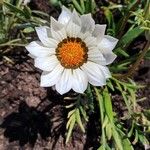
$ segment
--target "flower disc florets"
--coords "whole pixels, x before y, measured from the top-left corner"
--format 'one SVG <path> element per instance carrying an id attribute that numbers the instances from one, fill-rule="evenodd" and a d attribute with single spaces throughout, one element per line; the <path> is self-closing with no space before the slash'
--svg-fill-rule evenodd
<path id="1" fill-rule="evenodd" d="M 57 48 L 56 49 L 56 55 L 62 66 L 69 69 L 75 69 L 83 65 L 83 63 L 86 63 L 87 61 L 88 54 L 87 56 L 88 48 L 87 49 L 86 44 L 79 38 L 72 38 L 74 37 L 70 38 L 69 37 L 63 40 L 59 43 Z"/>

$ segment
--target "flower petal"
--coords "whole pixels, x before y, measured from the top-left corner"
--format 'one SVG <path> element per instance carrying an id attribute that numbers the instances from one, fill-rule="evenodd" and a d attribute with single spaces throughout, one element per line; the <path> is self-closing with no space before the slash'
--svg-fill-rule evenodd
<path id="1" fill-rule="evenodd" d="M 117 55 L 112 52 L 108 53 L 105 54 L 105 52 L 103 55 L 106 61 L 106 64 L 104 65 L 109 65 L 110 64 L 116 59 Z"/>
<path id="2" fill-rule="evenodd" d="M 35 59 L 35 67 L 36 67 L 44 71 L 52 71 L 58 64 L 59 63 L 58 60 L 55 55 L 53 55 L 49 57 L 39 57 Z"/>
<path id="3" fill-rule="evenodd" d="M 91 14 L 85 14 L 87 15 L 82 15 L 81 18 L 81 22 L 82 26 L 81 31 L 83 33 L 88 32 L 92 33 L 94 30 L 95 26 L 95 22 L 92 17 Z"/>
<path id="4" fill-rule="evenodd" d="M 70 21 L 67 26 L 66 28 L 67 36 L 72 37 L 78 37 L 78 36 L 80 32 L 80 28 L 81 30 L 80 26 L 77 25 L 71 21 Z"/>
<path id="5" fill-rule="evenodd" d="M 72 15 L 72 20 L 76 25 L 81 26 L 81 20 L 79 16 L 79 15 L 75 9 L 74 8 Z"/>
<path id="6" fill-rule="evenodd" d="M 53 38 L 60 42 L 64 39 L 68 37 L 67 36 L 65 28 L 60 29 L 62 30 L 57 31 L 57 32 L 52 29 L 51 30 Z"/>
<path id="7" fill-rule="evenodd" d="M 87 76 L 81 69 L 76 69 L 74 70 L 73 71 L 73 76 L 72 83 L 73 81 L 72 88 L 75 92 L 81 93 L 85 93 L 84 92 L 87 88 L 88 83 Z"/>
<path id="8" fill-rule="evenodd" d="M 92 34 L 92 35 L 98 39 L 96 40 L 100 42 L 103 38 L 105 33 L 106 27 L 106 25 L 101 25 L 97 24 L 96 23 L 95 28 Z"/>
<path id="9" fill-rule="evenodd" d="M 87 36 L 84 40 L 84 41 L 88 47 L 89 48 L 95 46 L 97 46 L 97 39 L 96 38 L 91 36 Z"/>
<path id="10" fill-rule="evenodd" d="M 90 50 L 89 48 L 88 55 L 88 60 L 96 63 L 101 65 L 105 65 L 106 63 L 106 61 L 103 55 L 99 50 L 95 48 L 91 48 Z"/>
<path id="11" fill-rule="evenodd" d="M 86 71 L 86 73 L 88 77 L 89 83 L 95 86 L 102 86 L 106 84 L 106 79 L 103 73 L 99 67 L 99 65 L 95 63 L 91 62 L 88 62 L 84 64 L 81 68 L 82 68 L 85 73 Z"/>
<path id="12" fill-rule="evenodd" d="M 103 72 L 106 79 L 111 77 L 111 74 L 108 68 L 108 67 L 100 65 L 99 66 L 99 67 L 102 71 Z"/>
<path id="13" fill-rule="evenodd" d="M 51 33 L 51 29 L 48 27 L 44 26 L 42 27 L 37 27 L 35 28 L 38 36 L 40 40 L 45 46 L 50 47 L 55 47 L 56 48 L 58 43 L 57 40 L 53 39 Z"/>
<path id="14" fill-rule="evenodd" d="M 62 11 L 58 19 L 58 23 L 59 22 L 63 24 L 67 24 L 71 18 L 72 16 L 72 14 L 70 10 L 64 6 L 62 6 Z"/>
<path id="15" fill-rule="evenodd" d="M 64 26 L 63 24 L 59 22 L 55 19 L 52 17 L 50 18 L 51 22 L 51 27 L 55 32 L 60 30 L 65 27 Z"/>
<path id="16" fill-rule="evenodd" d="M 59 63 L 53 70 L 54 71 L 49 72 L 51 73 L 43 72 L 41 76 L 41 81 L 40 86 L 43 87 L 49 87 L 55 85 L 59 80 L 61 76 L 64 69 Z"/>
<path id="17" fill-rule="evenodd" d="M 107 54 L 105 53 L 110 53 L 115 47 L 118 41 L 119 40 L 115 38 L 108 35 L 105 35 L 104 37 L 98 45 L 99 48 L 102 53 Z"/>
<path id="18" fill-rule="evenodd" d="M 103 39 L 101 41 L 98 46 L 100 50 L 104 56 L 106 60 L 106 63 L 107 65 L 111 63 L 115 60 L 116 56 L 112 51 L 115 47 L 118 41 L 119 40 L 115 38 L 107 35 L 105 35 Z"/>
<path id="19" fill-rule="evenodd" d="M 48 48 L 43 46 L 42 43 L 37 41 L 37 42 L 34 41 L 32 42 L 28 45 L 27 44 L 26 48 L 30 53 L 32 55 L 36 57 L 42 57 L 49 56 L 53 54 L 55 54 L 55 49 L 53 48 Z"/>
<path id="20" fill-rule="evenodd" d="M 72 84 L 72 70 L 70 69 L 64 69 L 64 70 L 61 77 L 60 78 L 58 82 L 57 81 L 55 88 L 56 86 L 57 93 L 58 91 L 61 95 L 65 93 L 66 93 L 71 90 Z"/>
<path id="21" fill-rule="evenodd" d="M 52 17 L 51 18 L 51 33 L 53 38 L 59 42 L 66 38 L 67 37 L 66 32 L 64 25 L 60 23 Z"/>

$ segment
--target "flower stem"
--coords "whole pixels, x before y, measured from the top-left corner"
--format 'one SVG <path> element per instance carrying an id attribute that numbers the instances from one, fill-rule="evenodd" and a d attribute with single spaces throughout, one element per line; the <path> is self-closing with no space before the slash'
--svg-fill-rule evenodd
<path id="1" fill-rule="evenodd" d="M 139 0 L 137 0 L 133 6 L 129 9 L 127 13 L 124 17 L 120 27 L 119 28 L 118 34 L 119 33 L 117 37 L 119 39 L 122 37 L 123 33 L 129 18 L 131 14 L 131 11 L 133 11 L 135 7 L 136 7 L 139 2 Z"/>
<path id="2" fill-rule="evenodd" d="M 132 66 L 127 73 L 122 75 L 120 74 L 113 75 L 118 78 L 125 79 L 132 76 L 135 72 L 138 67 L 139 67 L 140 63 L 144 57 L 145 55 L 148 51 L 150 47 L 150 41 L 147 41 L 147 42 L 143 50 L 139 56 L 136 61 Z"/>

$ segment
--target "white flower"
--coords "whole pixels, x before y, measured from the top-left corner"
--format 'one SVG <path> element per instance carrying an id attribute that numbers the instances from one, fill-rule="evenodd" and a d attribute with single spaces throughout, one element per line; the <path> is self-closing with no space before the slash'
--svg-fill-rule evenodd
<path id="1" fill-rule="evenodd" d="M 106 25 L 100 25 L 95 23 L 90 14 L 83 15 L 79 16 L 75 10 L 72 12 L 68 9 L 63 6 L 62 11 L 58 19 L 58 21 L 51 17 L 51 28 L 44 26 L 35 28 L 40 41 L 33 41 L 25 48 L 29 51 L 31 56 L 35 59 L 35 67 L 39 68 L 44 71 L 41 76 L 41 86 L 46 87 L 55 86 L 56 90 L 61 94 L 63 94 L 73 89 L 75 92 L 82 93 L 87 89 L 88 82 L 95 86 L 102 86 L 106 84 L 106 79 L 112 76 L 109 71 L 109 69 L 105 66 L 113 62 L 116 56 L 112 51 L 116 45 L 118 40 L 108 35 L 104 35 L 105 31 Z"/>

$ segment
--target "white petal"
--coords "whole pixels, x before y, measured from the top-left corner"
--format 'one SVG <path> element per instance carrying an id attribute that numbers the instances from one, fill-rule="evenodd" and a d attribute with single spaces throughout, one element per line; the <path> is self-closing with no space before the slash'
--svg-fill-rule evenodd
<path id="1" fill-rule="evenodd" d="M 91 47 L 98 45 L 97 44 L 97 39 L 93 37 L 89 36 L 87 36 L 84 41 L 88 47 L 88 48 Z"/>
<path id="2" fill-rule="evenodd" d="M 99 65 L 95 63 L 91 62 L 89 62 L 85 63 L 81 68 L 85 71 L 83 72 L 86 72 L 88 77 L 89 83 L 95 86 L 102 86 L 106 84 L 106 79 L 103 73 L 99 67 Z"/>
<path id="3" fill-rule="evenodd" d="M 58 44 L 58 41 L 52 38 L 51 29 L 49 27 L 45 26 L 41 27 L 37 27 L 35 28 L 38 36 L 41 42 L 47 47 L 52 47 L 56 48 Z"/>
<path id="4" fill-rule="evenodd" d="M 56 84 L 56 88 L 57 92 L 59 92 L 62 96 L 62 94 L 66 93 L 71 90 L 72 84 L 72 70 L 70 69 L 64 69 L 64 70 L 60 79 Z"/>
<path id="5" fill-rule="evenodd" d="M 112 52 L 109 53 L 104 53 L 103 55 L 106 61 L 106 64 L 105 65 L 111 64 L 116 58 L 118 56 Z"/>
<path id="6" fill-rule="evenodd" d="M 99 66 L 102 71 L 103 72 L 106 79 L 111 77 L 111 74 L 108 68 L 108 67 L 100 65 L 101 66 Z"/>
<path id="7" fill-rule="evenodd" d="M 32 42 L 28 45 L 27 44 L 26 48 L 30 53 L 32 55 L 36 57 L 40 57 L 49 56 L 53 54 L 55 54 L 55 49 L 53 48 L 48 48 L 43 46 L 42 43 L 37 41 L 37 42 L 34 41 Z"/>
<path id="8" fill-rule="evenodd" d="M 60 30 L 65 27 L 64 26 L 64 25 L 56 20 L 52 17 L 50 18 L 51 22 L 51 27 L 55 32 Z"/>
<path id="9" fill-rule="evenodd" d="M 87 76 L 81 69 L 76 69 L 74 70 L 73 71 L 73 76 L 72 83 L 73 81 L 72 88 L 75 92 L 81 93 L 85 93 L 84 92 L 87 88 L 88 83 Z"/>
<path id="10" fill-rule="evenodd" d="M 111 63 L 115 60 L 116 56 L 112 51 L 115 47 L 118 41 L 119 40 L 115 38 L 107 35 L 105 35 L 103 39 L 101 41 L 98 46 L 100 50 L 104 56 L 106 60 L 106 64 L 110 64 Z"/>
<path id="11" fill-rule="evenodd" d="M 88 54 L 88 60 L 99 64 L 104 65 L 106 64 L 106 61 L 102 53 L 97 49 L 93 48 L 94 49 L 89 49 Z"/>
<path id="12" fill-rule="evenodd" d="M 70 21 L 67 26 L 66 28 L 67 36 L 72 37 L 78 37 L 78 36 L 80 32 L 80 28 L 81 30 L 80 26 L 77 25 L 71 21 Z"/>
<path id="13" fill-rule="evenodd" d="M 59 80 L 61 76 L 64 69 L 59 63 L 54 69 L 52 69 L 54 70 L 49 73 L 45 72 L 47 73 L 43 72 L 41 76 L 41 81 L 40 86 L 43 87 L 49 87 L 55 85 Z"/>
<path id="14" fill-rule="evenodd" d="M 51 32 L 49 27 L 43 26 L 41 27 L 35 27 L 35 29 L 40 40 L 44 45 L 49 46 L 50 45 L 49 41 L 50 35 Z"/>
<path id="15" fill-rule="evenodd" d="M 92 34 L 88 32 L 84 33 L 80 32 L 79 36 L 78 37 L 82 39 L 84 42 L 87 37 L 91 37 L 92 35 Z"/>
<path id="16" fill-rule="evenodd" d="M 59 22 L 63 24 L 67 24 L 71 18 L 72 16 L 72 15 L 71 11 L 64 6 L 62 6 L 62 11 L 58 19 L 58 23 Z"/>
<path id="17" fill-rule="evenodd" d="M 82 27 L 81 30 L 82 33 L 88 32 L 92 33 L 94 30 L 95 26 L 95 22 L 92 17 L 91 14 L 85 14 L 87 15 L 82 15 L 81 18 Z"/>
<path id="18" fill-rule="evenodd" d="M 108 35 L 105 35 L 104 37 L 98 45 L 99 48 L 102 53 L 107 54 L 105 53 L 110 53 L 115 47 L 118 41 L 119 40 L 115 38 Z"/>
<path id="19" fill-rule="evenodd" d="M 106 27 L 106 25 L 101 25 L 97 24 L 96 23 L 95 28 L 92 34 L 94 36 L 98 39 L 96 40 L 100 42 L 103 38 L 105 33 Z"/>
<path id="20" fill-rule="evenodd" d="M 81 20 L 79 15 L 75 9 L 74 8 L 72 15 L 72 20 L 76 25 L 81 26 Z"/>
<path id="21" fill-rule="evenodd" d="M 59 62 L 55 55 L 53 55 L 49 57 L 39 57 L 35 59 L 35 67 L 36 67 L 44 71 L 51 71 L 57 66 Z"/>
<path id="22" fill-rule="evenodd" d="M 62 30 L 56 31 L 55 32 L 52 28 L 51 30 L 53 38 L 60 42 L 64 39 L 68 37 L 67 36 L 65 28 L 60 29 Z"/>

